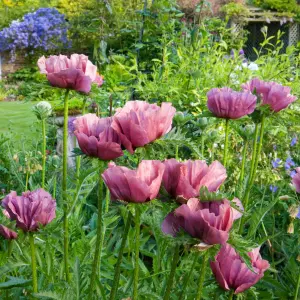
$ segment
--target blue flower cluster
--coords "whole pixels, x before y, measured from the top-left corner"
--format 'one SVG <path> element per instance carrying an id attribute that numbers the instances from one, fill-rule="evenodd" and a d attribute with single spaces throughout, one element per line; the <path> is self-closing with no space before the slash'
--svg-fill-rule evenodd
<path id="1" fill-rule="evenodd" d="M 0 33 L 0 52 L 9 51 L 11 55 L 11 59 L 14 60 L 17 50 L 27 50 L 31 54 L 38 50 L 48 51 L 62 47 L 66 47 L 70 46 L 67 36 L 68 25 L 63 14 L 59 13 L 55 8 L 41 8 L 34 12 L 26 14 L 21 21 L 16 20 L 11 23 L 10 27 L 3 29 Z"/>

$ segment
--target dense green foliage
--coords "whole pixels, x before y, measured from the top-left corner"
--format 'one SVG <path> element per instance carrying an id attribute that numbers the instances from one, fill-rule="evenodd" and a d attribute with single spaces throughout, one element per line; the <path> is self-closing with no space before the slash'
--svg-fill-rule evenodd
<path id="1" fill-rule="evenodd" d="M 94 87 L 88 96 L 72 92 L 70 96 L 70 114 L 81 113 L 84 104 L 87 112 L 95 112 L 102 116 L 108 116 L 111 102 L 113 111 L 131 99 L 145 100 L 152 103 L 171 102 L 177 109 L 172 131 L 162 138 L 136 151 L 135 156 L 127 153 L 115 162 L 134 169 L 141 159 L 163 159 L 176 157 L 181 160 L 190 159 L 204 159 L 209 163 L 223 158 L 224 136 L 224 123 L 207 112 L 207 93 L 211 88 L 227 86 L 239 90 L 242 83 L 256 77 L 290 86 L 294 95 L 300 98 L 300 53 L 295 47 L 289 47 L 282 53 L 281 32 L 273 38 L 264 30 L 265 40 L 257 51 L 257 70 L 253 70 L 243 63 L 243 58 L 237 54 L 246 38 L 230 31 L 219 18 L 186 20 L 173 0 L 149 1 L 137 4 L 133 1 L 49 1 L 67 15 L 73 27 L 69 33 L 75 36 L 73 46 L 77 52 L 85 51 L 98 66 L 106 81 L 101 88 Z M 71 282 L 64 281 L 61 178 L 62 162 L 56 151 L 56 127 L 50 118 L 47 128 L 47 158 L 46 189 L 56 197 L 58 205 L 56 219 L 36 235 L 39 293 L 33 294 L 31 286 L 30 250 L 27 236 L 21 233 L 19 239 L 14 242 L 11 256 L 7 255 L 8 241 L 0 240 L 0 299 L 88 299 L 92 258 L 96 244 L 97 197 L 99 161 L 83 156 L 79 176 L 72 167 L 68 172 L 68 204 L 69 214 Z M 291 145 L 292 138 L 300 138 L 300 106 L 298 100 L 287 109 L 268 118 L 262 154 L 255 183 L 250 196 L 250 205 L 245 215 L 246 222 L 242 236 L 238 232 L 236 223 L 232 231 L 230 242 L 244 258 L 249 250 L 260 245 L 262 256 L 272 264 L 262 280 L 236 299 L 293 299 L 300 270 L 299 258 L 300 254 L 300 220 L 290 215 L 291 208 L 299 206 L 299 199 L 290 185 L 290 169 L 285 168 L 285 161 L 291 157 L 296 167 L 300 165 L 300 140 Z M 176 239 L 165 236 L 161 231 L 162 219 L 175 207 L 174 203 L 155 200 L 143 206 L 141 223 L 139 299 L 163 299 L 175 246 L 180 243 L 180 261 L 177 267 L 171 299 L 195 299 L 203 255 L 190 248 L 186 235 Z M 41 142 L 41 124 L 19 109 L 19 126 L 0 136 L 0 200 L 9 190 L 24 191 L 27 181 L 30 191 L 40 187 Z M 133 207 L 109 201 L 109 193 L 104 189 L 102 196 L 106 200 L 103 206 L 104 239 L 100 271 L 101 277 L 96 280 L 95 299 L 106 299 L 113 283 L 113 274 L 126 220 Z M 254 125 L 253 119 L 246 117 L 230 123 L 230 149 L 227 172 L 228 178 L 221 192 L 231 199 L 233 195 L 243 198 L 250 170 Z M 0 86 L 1 98 L 14 94 L 18 100 L 25 100 L 27 109 L 35 101 L 46 100 L 50 102 L 56 115 L 62 115 L 64 91 L 49 86 L 45 76 L 40 74 L 35 67 L 28 67 L 13 74 Z M 132 293 L 134 238 L 135 230 L 131 225 L 126 244 L 117 299 L 127 299 Z M 41 4 L 39 1 L 7 1 L 4 9 L 8 10 L 10 21 L 3 20 L 2 26 Z M 229 294 L 220 288 L 208 267 L 202 299 L 228 299 Z M 242 148 L 247 147 L 246 154 L 245 179 L 240 181 Z M 6 102 L 0 102 L 0 110 L 9 115 Z M 209 250 L 211 259 L 217 252 L 218 246 Z M 276 158 L 282 160 L 275 169 L 271 164 Z M 11 224 L 1 213 L 0 223 Z M 278 187 L 276 191 L 270 189 L 270 185 Z"/>

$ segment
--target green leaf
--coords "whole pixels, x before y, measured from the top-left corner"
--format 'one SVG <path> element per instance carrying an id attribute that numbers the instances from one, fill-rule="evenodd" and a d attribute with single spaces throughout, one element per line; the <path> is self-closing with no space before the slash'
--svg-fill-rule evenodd
<path id="1" fill-rule="evenodd" d="M 31 284 L 32 280 L 28 280 L 26 279 L 14 277 L 9 276 L 10 280 L 5 282 L 0 283 L 0 289 L 10 289 L 16 287 L 22 287 L 27 286 Z"/>
<path id="2" fill-rule="evenodd" d="M 202 186 L 199 193 L 199 199 L 201 202 L 216 201 L 221 201 L 226 198 L 224 195 L 217 192 L 209 192 L 207 187 L 206 186 Z"/>
<path id="3" fill-rule="evenodd" d="M 31 294 L 36 298 L 41 299 L 50 299 L 61 300 L 61 296 L 60 296 L 55 293 L 51 291 L 46 291 L 44 292 L 35 293 Z"/>
<path id="4" fill-rule="evenodd" d="M 248 232 L 248 238 L 250 238 L 254 236 L 260 224 L 265 216 L 274 206 L 278 201 L 278 199 L 275 199 L 275 201 L 271 202 L 266 208 L 262 209 L 258 209 L 256 210 L 251 214 L 250 225 Z"/>

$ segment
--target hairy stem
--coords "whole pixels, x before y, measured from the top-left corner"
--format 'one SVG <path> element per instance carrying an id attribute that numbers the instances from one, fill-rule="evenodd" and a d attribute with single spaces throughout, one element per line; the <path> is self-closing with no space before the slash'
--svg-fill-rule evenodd
<path id="1" fill-rule="evenodd" d="M 300 284 L 300 271 L 299 271 L 297 284 L 294 297 L 294 300 L 297 300 L 298 299 L 298 295 Z"/>
<path id="2" fill-rule="evenodd" d="M 129 211 L 128 215 L 124 231 L 121 244 L 119 251 L 117 263 L 115 267 L 115 272 L 113 282 L 113 284 L 110 295 L 110 300 L 115 300 L 118 288 L 120 275 L 121 264 L 124 250 L 126 243 L 129 230 L 131 221 L 132 219 L 132 215 Z"/>
<path id="3" fill-rule="evenodd" d="M 179 259 L 179 249 L 180 245 L 179 244 L 175 246 L 172 263 L 170 272 L 168 280 L 166 289 L 163 300 L 168 300 L 170 297 L 171 291 L 173 284 L 175 276 L 177 264 Z"/>
<path id="4" fill-rule="evenodd" d="M 45 186 L 45 181 L 46 163 L 46 120 L 44 119 L 41 121 L 42 125 L 42 136 L 43 140 L 42 145 L 42 188 L 46 187 Z"/>
<path id="5" fill-rule="evenodd" d="M 25 189 L 26 192 L 28 189 L 29 177 L 29 173 L 27 170 L 26 175 Z"/>
<path id="6" fill-rule="evenodd" d="M 229 133 L 229 119 L 226 119 L 225 132 L 225 140 L 224 151 L 223 164 L 225 168 L 227 165 L 228 153 L 228 149 Z"/>
<path id="7" fill-rule="evenodd" d="M 246 157 L 247 151 L 248 142 L 246 141 L 245 140 L 242 154 L 242 163 L 241 167 L 240 180 L 240 184 L 241 186 L 244 180 L 245 170 Z"/>
<path id="8" fill-rule="evenodd" d="M 179 297 L 179 300 L 183 300 L 185 295 L 185 291 L 189 281 L 192 275 L 194 269 L 199 257 L 200 251 L 197 251 L 195 254 L 194 260 L 191 267 L 190 271 L 188 272 L 184 280 L 184 281 L 181 293 Z"/>
<path id="9" fill-rule="evenodd" d="M 234 290 L 231 290 L 229 296 L 228 300 L 233 300 L 234 294 Z"/>
<path id="10" fill-rule="evenodd" d="M 92 299 L 92 296 L 94 288 L 97 272 L 101 255 L 102 249 L 102 236 L 103 238 L 102 231 L 102 218 L 103 188 L 103 180 L 101 176 L 101 174 L 102 168 L 100 168 L 99 184 L 98 189 L 98 209 L 97 230 L 96 247 L 92 268 L 92 272 L 91 277 L 90 288 L 89 293 L 90 291 L 90 299 Z"/>
<path id="11" fill-rule="evenodd" d="M 257 122 L 255 125 L 255 130 L 253 144 L 253 149 L 251 163 L 250 174 L 249 179 L 249 183 L 253 175 L 254 166 L 255 164 L 255 160 L 257 152 L 257 143 L 259 131 L 259 125 Z"/>
<path id="12" fill-rule="evenodd" d="M 263 139 L 265 122 L 265 116 L 263 115 L 261 120 L 260 133 L 260 138 L 256 153 L 256 155 L 252 154 L 252 161 L 254 156 L 255 157 L 253 167 L 252 177 L 250 174 L 250 179 L 248 183 L 244 198 L 243 204 L 245 212 L 247 212 L 247 211 L 251 189 L 255 180 L 258 164 L 260 157 L 261 152 L 263 143 Z M 242 217 L 240 222 L 239 233 L 241 234 L 243 230 L 243 227 L 245 222 L 245 218 L 243 217 Z M 255 137 L 256 142 L 257 141 L 257 137 Z"/>
<path id="13" fill-rule="evenodd" d="M 201 272 L 199 277 L 198 288 L 196 299 L 196 300 L 200 300 L 202 296 L 203 286 L 204 281 L 206 272 L 206 266 L 208 261 L 209 255 L 208 256 L 208 251 L 205 251 L 203 256 L 202 267 Z"/>
<path id="14" fill-rule="evenodd" d="M 32 272 L 32 276 L 33 292 L 36 293 L 38 292 L 37 277 L 36 257 L 35 248 L 34 240 L 34 236 L 33 233 L 30 232 L 29 235 L 29 239 L 31 251 L 31 260 Z"/>
<path id="15" fill-rule="evenodd" d="M 64 216 L 63 220 L 64 244 L 64 263 L 66 280 L 68 283 L 70 279 L 69 268 L 69 247 L 68 224 L 68 218 L 67 213 L 68 215 L 67 192 L 67 178 L 68 156 L 68 106 L 69 90 L 67 89 L 65 93 L 64 104 L 64 113 L 63 136 L 63 170 L 62 183 L 63 205 L 63 210 Z"/>
<path id="16" fill-rule="evenodd" d="M 134 273 L 133 293 L 133 300 L 137 300 L 138 298 L 138 290 L 139 270 L 139 257 L 140 237 L 140 211 L 139 204 L 136 204 L 135 207 L 135 254 Z"/>

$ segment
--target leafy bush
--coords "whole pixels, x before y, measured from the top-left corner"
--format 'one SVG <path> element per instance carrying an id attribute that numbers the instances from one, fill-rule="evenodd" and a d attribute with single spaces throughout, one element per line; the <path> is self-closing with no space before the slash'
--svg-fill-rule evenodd
<path id="1" fill-rule="evenodd" d="M 294 12 L 298 10 L 297 0 L 262 0 L 262 1 L 256 2 L 254 3 L 258 4 L 263 7 L 281 12 Z"/>

